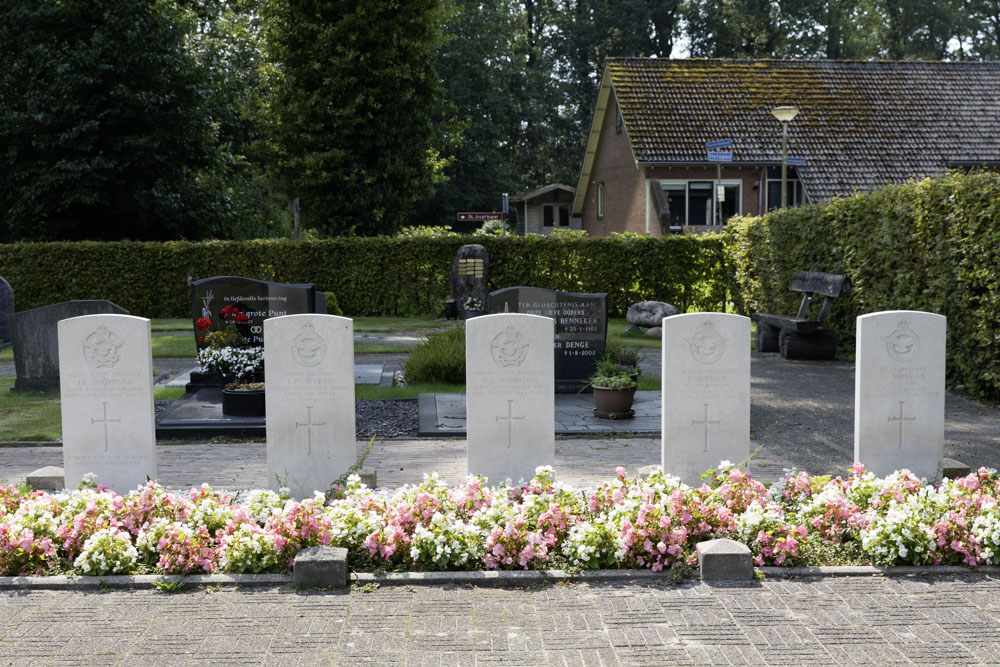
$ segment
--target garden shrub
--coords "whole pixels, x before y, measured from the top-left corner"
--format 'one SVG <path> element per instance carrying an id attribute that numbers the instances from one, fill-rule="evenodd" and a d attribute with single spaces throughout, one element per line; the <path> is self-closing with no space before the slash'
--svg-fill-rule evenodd
<path id="1" fill-rule="evenodd" d="M 1000 398 L 1000 234 L 1000 173 L 972 172 L 887 187 L 866 194 L 731 221 L 724 241 L 733 279 L 733 300 L 739 312 L 796 312 L 801 295 L 787 290 L 795 270 L 844 271 L 852 282 L 852 294 L 837 299 L 827 325 L 836 330 L 842 349 L 854 350 L 857 315 L 896 309 L 933 311 L 948 317 L 947 364 L 949 385 L 989 399 Z"/>
<path id="2" fill-rule="evenodd" d="M 461 327 L 454 327 L 444 331 L 429 333 L 426 339 L 414 346 L 404 367 L 405 378 L 408 383 L 438 383 L 465 384 L 465 330 Z"/>
<path id="3" fill-rule="evenodd" d="M 326 303 L 326 315 L 343 316 L 343 310 L 339 307 L 335 293 L 331 291 L 325 291 Z"/>

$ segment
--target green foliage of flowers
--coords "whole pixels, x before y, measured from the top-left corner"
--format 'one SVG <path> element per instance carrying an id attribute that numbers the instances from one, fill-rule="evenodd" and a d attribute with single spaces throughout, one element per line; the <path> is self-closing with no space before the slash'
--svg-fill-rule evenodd
<path id="1" fill-rule="evenodd" d="M 924 310 L 948 317 L 947 364 L 949 383 L 990 399 L 1000 398 L 1000 254 L 1000 174 L 986 171 L 946 176 L 883 188 L 872 192 L 825 203 L 776 211 L 761 217 L 730 220 L 725 249 L 733 275 L 733 298 L 740 312 L 796 312 L 800 295 L 787 289 L 795 270 L 844 271 L 852 282 L 852 294 L 837 299 L 827 324 L 836 330 L 843 350 L 854 349 L 856 316 L 871 312 L 902 309 Z"/>
<path id="2" fill-rule="evenodd" d="M 530 481 L 489 486 L 484 478 L 471 476 L 462 484 L 449 487 L 434 475 L 398 489 L 369 489 L 353 474 L 344 485 L 299 501 L 258 489 L 233 496 L 202 486 L 184 494 L 169 493 L 152 481 L 122 497 L 101 486 L 52 495 L 0 488 L 0 575 L 18 575 L 71 570 L 100 575 L 146 570 L 173 574 L 227 572 L 287 572 L 299 550 L 320 544 L 348 548 L 351 567 L 358 570 L 417 570 L 645 568 L 683 573 L 696 564 L 696 545 L 703 540 L 725 537 L 747 543 L 758 566 L 849 564 L 1000 565 L 1000 475 L 986 467 L 960 479 L 929 484 L 904 470 L 879 479 L 858 463 L 844 477 L 816 478 L 795 470 L 767 487 L 725 461 L 696 488 L 661 473 L 633 479 L 619 466 L 614 478 L 590 489 L 577 489 L 556 481 L 552 468 L 540 467 Z"/>
<path id="3" fill-rule="evenodd" d="M 460 327 L 454 327 L 444 331 L 428 333 L 427 338 L 413 347 L 404 366 L 404 371 L 407 383 L 436 382 L 458 384 L 465 384 L 465 330 Z"/>

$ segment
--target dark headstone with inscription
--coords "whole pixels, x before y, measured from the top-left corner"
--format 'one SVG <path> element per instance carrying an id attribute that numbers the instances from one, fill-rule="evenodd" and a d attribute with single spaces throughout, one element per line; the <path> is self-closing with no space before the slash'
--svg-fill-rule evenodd
<path id="1" fill-rule="evenodd" d="M 97 314 L 119 314 L 130 315 L 128 311 L 107 300 L 77 300 L 63 302 L 16 313 L 11 317 L 11 327 L 15 367 L 17 377 L 11 391 L 46 391 L 56 389 L 60 387 L 59 374 L 58 321 L 79 316 Z"/>
<path id="2" fill-rule="evenodd" d="M 11 325 L 11 320 L 14 310 L 14 300 L 13 291 L 9 283 L 2 277 L 0 277 L 0 348 L 1 348 L 12 342 Z"/>
<path id="3" fill-rule="evenodd" d="M 456 255 L 450 275 L 450 293 L 455 302 L 459 317 L 465 319 L 471 310 L 475 316 L 488 311 L 489 296 L 488 290 L 489 266 L 488 252 L 481 244 L 468 244 L 460 247 Z"/>
<path id="4" fill-rule="evenodd" d="M 577 294 L 533 287 L 513 287 L 490 292 L 490 313 L 511 312 L 540 315 L 555 319 L 555 392 L 560 393 L 574 393 L 589 387 L 589 379 L 595 369 L 596 362 L 604 355 L 607 329 L 607 293 Z"/>
<path id="5" fill-rule="evenodd" d="M 308 314 L 317 312 L 317 298 L 315 284 L 286 284 L 239 277 L 226 276 L 201 279 L 192 283 L 192 312 L 198 350 L 206 346 L 198 340 L 204 333 L 197 330 L 197 319 L 206 318 L 212 322 L 212 331 L 225 325 L 220 313 L 226 306 L 235 306 L 248 317 L 248 321 L 237 326 L 241 334 L 252 346 L 263 346 L 263 321 L 268 318 L 296 314 Z M 325 295 L 322 303 L 325 309 Z"/>

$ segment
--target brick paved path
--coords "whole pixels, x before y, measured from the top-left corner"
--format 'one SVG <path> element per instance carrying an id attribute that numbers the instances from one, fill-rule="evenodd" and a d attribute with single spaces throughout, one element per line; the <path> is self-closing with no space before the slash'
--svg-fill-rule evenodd
<path id="1" fill-rule="evenodd" d="M 479 665 L 902 664 L 1000 664 L 1000 579 L 972 576 L 932 578 L 865 578 L 774 580 L 740 586 L 716 587 L 690 582 L 678 586 L 630 583 L 544 585 L 532 587 L 386 586 L 370 592 L 355 591 L 295 593 L 290 587 L 217 591 L 191 590 L 171 594 L 151 590 L 100 592 L 0 592 L 0 654 L 3 664 L 171 665 L 180 664 L 244 665 L 359 664 L 449 666 Z"/>

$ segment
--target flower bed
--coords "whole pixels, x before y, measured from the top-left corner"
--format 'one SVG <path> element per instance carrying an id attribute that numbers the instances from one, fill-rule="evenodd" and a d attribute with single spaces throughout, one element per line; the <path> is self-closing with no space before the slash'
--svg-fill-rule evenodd
<path id="1" fill-rule="evenodd" d="M 898 564 L 974 566 L 1000 563 L 1000 476 L 987 469 L 936 485 L 927 485 L 905 470 L 878 479 L 857 463 L 845 478 L 814 477 L 794 470 L 769 488 L 724 462 L 720 470 L 706 473 L 704 485 L 694 489 L 662 474 L 632 480 L 618 467 L 617 477 L 591 490 L 578 490 L 554 481 L 551 468 L 540 468 L 529 484 L 491 488 L 479 477 L 449 489 L 435 477 L 395 490 L 370 490 L 352 475 L 346 488 L 334 488 L 329 500 L 322 492 L 300 502 L 266 490 L 251 490 L 232 497 L 203 486 L 183 495 L 169 493 L 153 481 L 123 496 L 91 484 L 74 492 L 21 494 L 13 486 L 0 490 L 0 574 L 13 575 L 73 572 L 86 575 L 128 574 L 139 571 L 184 574 L 286 572 L 300 549 L 318 545 L 346 546 L 354 570 L 420 570 L 646 568 L 656 571 L 695 565 L 695 544 L 716 537 L 736 538 L 751 547 L 757 565 Z"/>

